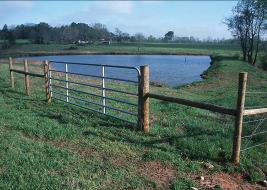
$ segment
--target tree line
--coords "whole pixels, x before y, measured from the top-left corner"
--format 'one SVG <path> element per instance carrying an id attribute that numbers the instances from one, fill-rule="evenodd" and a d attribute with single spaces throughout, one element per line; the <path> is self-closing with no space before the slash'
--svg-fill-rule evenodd
<path id="1" fill-rule="evenodd" d="M 0 39 L 4 40 L 11 45 L 15 40 L 13 39 L 28 39 L 33 43 L 40 44 L 44 44 L 52 42 L 61 43 L 71 43 L 78 40 L 82 40 L 86 41 L 90 40 L 95 41 L 103 38 L 107 38 L 111 36 L 111 34 L 104 25 L 98 23 L 91 26 L 87 24 L 83 23 L 74 23 L 74 22 L 69 25 L 65 25 L 57 27 L 53 27 L 46 23 L 42 23 L 36 24 L 23 24 L 15 26 L 16 27 L 8 28 L 6 24 L 1 31 Z"/>
<path id="2" fill-rule="evenodd" d="M 16 43 L 16 39 L 23 39 L 28 40 L 32 43 L 39 44 L 58 43 L 65 44 L 73 43 L 80 40 L 89 42 L 93 43 L 102 39 L 115 41 L 119 43 L 124 42 L 141 42 L 145 41 L 150 42 L 162 42 L 189 43 L 199 43 L 203 42 L 214 43 L 227 43 L 232 41 L 221 39 L 215 39 L 209 38 L 201 40 L 192 36 L 187 37 L 183 37 L 175 36 L 173 31 L 169 31 L 163 36 L 158 38 L 151 35 L 147 37 L 141 33 L 137 33 L 132 35 L 117 28 L 116 27 L 115 32 L 110 32 L 105 25 L 98 23 L 91 25 L 84 23 L 76 23 L 74 22 L 68 25 L 57 26 L 55 27 L 51 26 L 47 23 L 42 22 L 38 24 L 23 24 L 11 27 L 6 25 L 0 31 L 0 40 L 3 40 L 2 48 L 8 48 Z"/>

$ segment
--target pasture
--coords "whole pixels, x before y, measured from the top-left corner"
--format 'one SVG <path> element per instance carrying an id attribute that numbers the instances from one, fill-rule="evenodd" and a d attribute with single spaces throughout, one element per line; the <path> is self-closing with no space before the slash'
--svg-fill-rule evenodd
<path id="1" fill-rule="evenodd" d="M 45 102 L 44 83 L 42 79 L 32 79 L 32 93 L 29 97 L 24 94 L 23 76 L 15 74 L 15 89 L 10 88 L 8 68 L 7 64 L 0 64 L 0 100 L 1 104 L 0 133 L 0 187 L 4 189 L 75 189 L 153 189 L 186 189 L 192 187 L 208 188 L 197 178 L 204 175 L 206 180 L 212 181 L 213 176 L 221 177 L 228 176 L 233 185 L 237 185 L 234 179 L 238 176 L 240 185 L 248 186 L 252 188 L 263 187 L 251 184 L 265 179 L 267 170 L 266 166 L 267 154 L 266 146 L 261 146 L 242 152 L 241 165 L 235 166 L 230 163 L 234 122 L 232 116 L 226 116 L 194 108 L 173 104 L 151 99 L 151 133 L 145 134 L 124 123 L 104 116 L 53 100 L 49 105 Z M 235 107 L 236 103 L 238 79 L 238 73 L 244 71 L 249 73 L 248 84 L 249 91 L 266 91 L 267 73 L 257 69 L 246 63 L 230 57 L 216 57 L 211 67 L 204 74 L 206 80 L 174 88 L 151 86 L 151 92 L 205 102 L 228 107 Z M 144 47 L 146 53 L 167 52 L 182 53 L 183 51 L 190 52 L 190 48 L 184 47 L 179 48 L 163 47 Z M 114 45 L 110 46 L 101 46 L 102 52 L 122 53 L 126 51 L 134 53 L 134 47 L 128 46 Z M 247 97 L 246 106 L 250 107 L 255 106 L 267 105 L 267 99 L 261 96 Z M 38 47 L 34 45 L 24 45 L 23 52 L 27 53 Z M 191 53 L 212 52 L 216 55 L 216 50 L 203 49 L 199 50 L 195 48 Z M 81 47 L 84 51 L 97 52 L 97 47 Z M 53 50 L 65 51 L 66 46 L 53 45 Z M 40 50 L 45 51 L 52 47 L 51 45 L 42 45 Z M 226 54 L 228 50 L 219 50 L 218 54 Z M 41 70 L 36 66 L 31 66 L 30 70 Z M 215 168 L 207 168 L 207 164 L 212 164 Z M 224 184 L 219 184 L 222 189 Z M 235 55 L 235 51 L 229 50 Z"/>
<path id="2" fill-rule="evenodd" d="M 240 53 L 239 46 L 236 44 L 196 43 L 139 43 L 117 43 L 115 42 L 110 45 L 93 44 L 89 45 L 80 46 L 73 44 L 18 44 L 6 50 L 0 50 L 1 57 L 15 56 L 24 55 L 22 56 L 33 55 L 47 55 L 70 54 L 158 54 L 191 55 L 220 55 L 235 56 L 239 56 Z"/>

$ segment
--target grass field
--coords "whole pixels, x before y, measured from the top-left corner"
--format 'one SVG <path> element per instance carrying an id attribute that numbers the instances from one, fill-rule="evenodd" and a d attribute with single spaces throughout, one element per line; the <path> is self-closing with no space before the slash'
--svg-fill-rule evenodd
<path id="1" fill-rule="evenodd" d="M 16 81 L 14 90 L 10 88 L 7 64 L 0 64 L 0 71 L 0 171 L 0 189 L 7 189 L 188 189 L 192 187 L 209 188 L 197 178 L 202 175 L 214 186 L 217 178 L 218 188 L 226 188 L 225 184 L 219 182 L 226 176 L 233 189 L 238 185 L 243 187 L 258 188 L 264 188 L 253 183 L 266 179 L 267 167 L 266 169 L 267 151 L 266 146 L 260 146 L 242 153 L 241 164 L 234 167 L 230 162 L 233 131 L 233 118 L 223 115 L 188 107 L 168 103 L 155 100 L 151 100 L 151 133 L 145 134 L 126 124 L 104 116 L 53 100 L 50 105 L 46 105 L 43 87 L 44 80 L 38 79 L 32 80 L 32 92 L 31 96 L 24 95 L 23 76 L 15 74 Z M 151 87 L 152 92 L 231 107 L 235 107 L 237 92 L 238 72 L 243 71 L 249 72 L 248 91 L 267 91 L 267 74 L 243 62 L 230 58 L 217 58 L 205 74 L 206 80 L 172 89 L 163 87 Z M 246 102 L 246 107 L 267 105 L 266 96 L 249 96 Z M 243 142 L 249 146 L 267 140 L 265 135 Z M 244 127 L 244 133 L 249 133 L 253 126 Z M 204 166 L 208 163 L 214 165 L 214 169 L 208 169 Z M 37 66 L 31 66 L 30 70 L 38 70 Z M 113 97 L 122 98 L 113 93 Z M 119 84 L 111 84 L 119 88 Z M 266 122 L 263 127 L 267 128 Z M 130 89 L 134 87 L 126 87 Z"/>
<path id="2" fill-rule="evenodd" d="M 64 45 L 62 44 L 22 44 L 22 43 L 9 48 L 10 49 L 0 51 L 0 56 L 3 57 L 25 55 L 35 55 L 58 54 L 84 54 L 97 53 L 120 54 L 185 54 L 208 55 L 226 55 L 230 56 L 239 55 L 240 51 L 238 45 L 234 44 L 222 44 L 200 43 L 143 43 L 140 45 L 140 49 L 138 49 L 139 44 L 135 43 L 113 43 L 110 45 L 103 45 L 99 44 L 82 46 L 78 46 L 71 44 Z M 71 49 L 71 47 L 75 47 L 78 49 Z"/>

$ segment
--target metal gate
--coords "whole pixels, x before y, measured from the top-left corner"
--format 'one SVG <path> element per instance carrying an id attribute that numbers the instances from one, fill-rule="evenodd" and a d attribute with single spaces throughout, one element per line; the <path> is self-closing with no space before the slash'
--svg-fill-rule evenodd
<path id="1" fill-rule="evenodd" d="M 136 67 L 113 65 L 93 64 L 66 62 L 50 61 L 49 64 L 49 88 L 52 99 L 62 101 L 79 107 L 85 109 L 103 114 L 135 125 L 139 124 L 140 106 L 140 95 L 139 97 L 141 83 L 140 76 L 140 70 Z M 117 77 L 121 74 L 125 75 L 122 77 Z"/>

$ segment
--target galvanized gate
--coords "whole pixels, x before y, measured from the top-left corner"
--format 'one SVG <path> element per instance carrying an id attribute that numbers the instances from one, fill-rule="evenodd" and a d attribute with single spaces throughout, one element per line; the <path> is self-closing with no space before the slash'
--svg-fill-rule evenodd
<path id="1" fill-rule="evenodd" d="M 129 123 L 135 125 L 139 125 L 141 122 L 141 115 L 140 111 L 141 107 L 141 96 L 142 92 L 141 84 L 140 71 L 137 67 L 113 65 L 93 64 L 66 62 L 50 61 L 48 66 L 49 70 L 49 88 L 52 99 L 62 101 L 79 107 L 85 109 L 103 114 Z M 124 77 L 118 77 L 119 73 L 124 73 Z M 127 77 L 125 77 L 125 73 L 127 73 Z M 111 71 L 116 70 L 118 71 Z"/>

